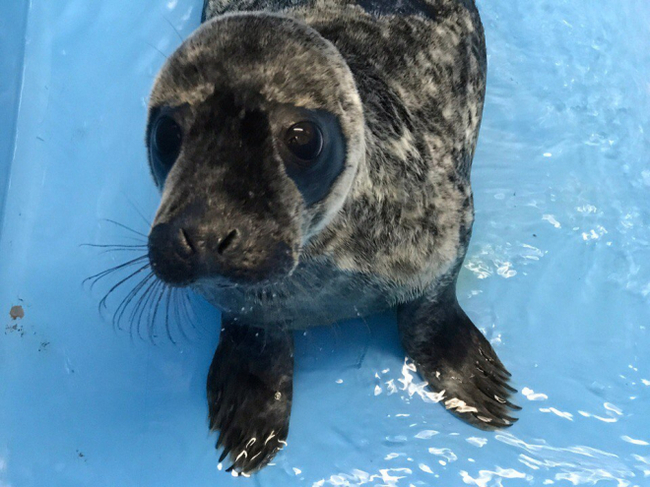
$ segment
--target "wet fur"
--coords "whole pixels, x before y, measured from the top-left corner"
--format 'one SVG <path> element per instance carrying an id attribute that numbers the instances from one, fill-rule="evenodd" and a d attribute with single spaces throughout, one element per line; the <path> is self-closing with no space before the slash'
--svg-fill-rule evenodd
<path id="1" fill-rule="evenodd" d="M 266 98 L 329 111 L 337 116 L 347 142 L 346 166 L 325 199 L 309 207 L 289 211 L 279 191 L 272 210 L 302 215 L 298 268 L 282 280 L 250 286 L 222 286 L 211 280 L 200 280 L 193 287 L 224 312 L 224 337 L 238 336 L 236 348 L 222 338 L 207 380 L 211 427 L 221 432 L 219 441 L 239 472 L 252 472 L 268 462 L 287 438 L 290 407 L 292 355 L 291 329 L 326 324 L 396 306 L 402 343 L 434 391 L 445 391 L 445 405 L 465 421 L 484 429 L 508 426 L 515 421 L 506 412 L 516 407 L 509 402 L 508 374 L 492 348 L 459 307 L 455 295 L 456 278 L 467 249 L 473 221 L 473 205 L 469 177 L 482 114 L 486 77 L 486 57 L 483 29 L 473 0 L 296 0 L 206 0 L 204 7 L 204 26 L 183 45 L 160 74 L 151 101 L 152 106 L 203 102 L 226 76 L 238 79 L 245 75 L 252 92 L 258 90 Z M 171 172 L 157 220 L 188 197 L 176 188 L 192 188 L 190 170 Z M 241 48 L 230 48 L 226 57 L 220 50 L 220 39 L 271 27 L 262 34 L 271 43 L 285 37 L 271 55 L 254 42 L 242 41 Z M 271 431 L 280 433 L 269 447 L 260 448 L 259 438 Z M 264 184 L 282 188 L 282 176 L 267 172 Z M 309 53 L 314 44 L 325 57 L 317 61 L 306 55 L 300 64 L 300 52 Z M 258 212 L 256 222 L 266 236 L 264 212 Z M 280 390 L 288 402 L 277 405 L 273 393 Z M 271 336 L 268 347 L 260 347 L 259 336 Z M 195 149 L 209 152 L 207 142 L 200 142 Z M 296 224 L 289 218 L 276 232 Z M 288 65 L 293 75 L 289 80 L 283 73 Z M 218 173 L 200 175 L 219 181 Z M 269 55 L 260 65 L 259 57 Z"/>
<path id="2" fill-rule="evenodd" d="M 433 286 L 464 258 L 473 222 L 473 206 L 469 175 L 483 107 L 486 65 L 482 26 L 473 5 L 451 1 L 409 3 L 413 15 L 376 15 L 369 1 L 362 6 L 346 1 L 299 2 L 290 8 L 282 8 L 283 2 L 213 1 L 206 4 L 206 18 L 229 13 L 259 10 L 287 15 L 305 22 L 333 44 L 347 61 L 363 105 L 365 153 L 359 162 L 358 174 L 342 207 L 324 229 L 313 236 L 302 250 L 300 278 L 251 291 L 246 288 L 222 291 L 206 282 L 198 286 L 201 293 L 236 310 L 253 308 L 250 322 L 259 326 L 281 322 L 293 328 L 302 328 L 356 316 L 365 299 L 373 302 L 371 308 L 384 307 L 407 301 Z M 349 290 L 333 296 L 340 287 L 331 280 L 320 278 L 324 274 L 331 274 L 331 269 L 345 272 L 341 280 L 357 283 L 361 289 L 350 298 Z M 305 318 L 301 299 L 312 307 L 327 308 L 335 297 L 338 304 L 336 316 Z M 300 281 L 312 283 L 309 289 L 301 289 Z M 324 74 L 320 81 L 325 85 L 332 81 Z M 284 295 L 291 295 L 289 304 L 280 298 Z M 386 2 L 373 2 L 385 8 Z M 403 10 L 409 2 L 400 2 Z"/>

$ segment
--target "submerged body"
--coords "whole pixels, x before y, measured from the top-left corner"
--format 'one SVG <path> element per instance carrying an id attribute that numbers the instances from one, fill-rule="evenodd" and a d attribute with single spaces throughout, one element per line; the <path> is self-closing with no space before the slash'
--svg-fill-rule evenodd
<path id="1" fill-rule="evenodd" d="M 462 419 L 485 430 L 511 425 L 508 375 L 493 349 L 456 303 L 455 284 L 471 234 L 473 207 L 469 178 L 484 102 L 486 63 L 483 29 L 473 0 L 205 0 L 203 26 L 172 55 L 159 74 L 151 96 L 147 137 L 152 172 L 162 192 L 162 201 L 149 238 L 149 257 L 156 276 L 170 285 L 191 287 L 223 311 L 222 335 L 207 379 L 211 429 L 221 431 L 217 445 L 233 458 L 233 468 L 248 473 L 264 466 L 286 442 L 291 405 L 293 362 L 293 329 L 322 325 L 395 307 L 402 344 L 432 389 L 443 393 L 445 406 Z"/>

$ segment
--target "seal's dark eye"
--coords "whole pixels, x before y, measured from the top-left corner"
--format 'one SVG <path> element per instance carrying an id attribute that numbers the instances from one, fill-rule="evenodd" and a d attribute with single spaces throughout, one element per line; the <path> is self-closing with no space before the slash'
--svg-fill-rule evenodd
<path id="1" fill-rule="evenodd" d="M 173 164 L 180 152 L 182 141 L 182 132 L 181 128 L 173 118 L 169 116 L 161 116 L 156 123 L 152 135 L 152 146 L 156 154 L 164 164 L 169 165 Z"/>
<path id="2" fill-rule="evenodd" d="M 286 131 L 285 138 L 285 143 L 289 150 L 298 158 L 304 161 L 312 161 L 318 157 L 321 153 L 323 148 L 323 135 L 318 125 L 310 121 L 302 121 L 293 125 Z"/>

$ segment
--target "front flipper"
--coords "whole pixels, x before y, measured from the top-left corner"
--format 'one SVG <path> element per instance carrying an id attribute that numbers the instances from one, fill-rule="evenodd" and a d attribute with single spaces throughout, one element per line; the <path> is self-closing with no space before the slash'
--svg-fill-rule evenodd
<path id="1" fill-rule="evenodd" d="M 455 295 L 455 281 L 443 293 L 432 293 L 398 307 L 398 324 L 402 343 L 407 353 L 415 363 L 420 373 L 435 392 L 443 392 L 444 406 L 459 418 L 476 427 L 487 430 L 511 426 L 517 419 L 510 416 L 512 410 L 521 409 L 509 401 L 509 396 L 516 391 L 508 383 L 511 374 L 506 370 L 489 343 L 460 307 Z"/>
<path id="2" fill-rule="evenodd" d="M 261 329 L 230 323 L 224 320 L 219 343 L 208 374 L 207 389 L 209 408 L 210 430 L 220 432 L 216 447 L 223 447 L 220 462 L 229 454 L 233 464 L 227 471 L 235 470 L 240 473 L 251 473 L 265 466 L 286 443 L 292 398 L 293 358 L 293 337 L 289 331 Z"/>

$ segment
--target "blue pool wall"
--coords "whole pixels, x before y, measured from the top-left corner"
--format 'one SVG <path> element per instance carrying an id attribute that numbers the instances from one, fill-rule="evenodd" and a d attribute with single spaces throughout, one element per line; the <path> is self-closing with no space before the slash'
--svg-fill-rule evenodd
<path id="1" fill-rule="evenodd" d="M 252 479 L 234 479 L 218 469 L 214 435 L 207 434 L 205 378 L 218 338 L 218 313 L 197 301 L 197 331 L 190 330 L 191 339 L 174 345 L 163 339 L 156 346 L 111 327 L 110 314 L 119 300 L 100 313 L 96 305 L 111 283 L 90 288 L 81 281 L 124 258 L 80 245 L 135 241 L 129 233 L 105 220 L 118 220 L 144 233 L 159 200 L 146 166 L 143 138 L 148 92 L 166 55 L 199 24 L 200 0 L 0 2 L 3 26 L 0 91 L 10 110 L 0 113 L 4 207 L 0 219 L 0 420 L 0 487 L 278 486 L 282 485 L 495 486 L 588 485 L 629 487 L 650 485 L 650 333 L 650 237 L 650 137 L 650 4 L 646 1 L 611 2 L 537 1 L 478 2 L 486 30 L 490 66 L 485 114 L 472 174 L 476 211 L 474 234 L 458 287 L 459 301 L 490 340 L 512 373 L 522 419 L 510 430 L 489 434 L 468 427 L 428 400 L 417 377 L 406 368 L 390 312 L 297 336 L 295 398 L 289 444 L 272 465 Z M 9 308 L 21 304 L 26 317 L 12 321 Z"/>
<path id="2" fill-rule="evenodd" d="M 25 32 L 28 8 L 28 0 L 0 1 L 0 44 L 2 52 L 0 59 L 0 104 L 1 109 L 0 114 L 0 219 L 2 219 L 6 190 L 8 183 L 16 133 L 16 120 L 21 93 L 25 39 Z"/>

